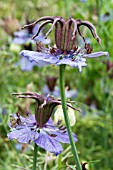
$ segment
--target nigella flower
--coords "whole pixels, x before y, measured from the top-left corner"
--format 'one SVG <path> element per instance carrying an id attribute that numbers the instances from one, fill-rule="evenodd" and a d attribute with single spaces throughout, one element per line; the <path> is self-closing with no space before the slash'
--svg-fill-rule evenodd
<path id="1" fill-rule="evenodd" d="M 58 86 L 56 85 L 57 77 L 51 77 L 47 76 L 46 79 L 46 84 L 43 89 L 43 95 L 46 96 L 49 94 L 54 96 L 58 98 L 59 96 L 60 98 L 60 90 Z M 72 90 L 68 88 L 70 87 L 68 85 L 65 89 L 65 92 L 66 98 L 75 98 L 77 95 L 77 91 L 76 90 Z"/>
<path id="2" fill-rule="evenodd" d="M 7 112 L 5 107 L 2 107 L 0 104 L 0 121 L 1 123 L 4 116 L 5 116 Z"/>
<path id="3" fill-rule="evenodd" d="M 15 38 L 13 39 L 13 43 L 18 44 L 26 44 L 24 43 L 29 42 L 34 43 L 34 41 L 40 41 L 44 44 L 49 44 L 50 43 L 50 39 L 44 39 L 44 37 L 42 32 L 42 30 L 37 38 L 36 36 L 34 40 L 31 40 L 31 38 L 36 32 L 39 27 L 39 24 L 34 25 L 36 26 L 31 26 L 27 28 L 24 30 L 18 31 L 14 33 Z M 28 24 L 31 22 L 27 21 L 27 25 Z"/>
<path id="4" fill-rule="evenodd" d="M 100 20 L 104 22 L 112 21 L 112 14 L 109 12 L 104 13 L 106 14 L 101 15 Z"/>
<path id="5" fill-rule="evenodd" d="M 57 78 L 58 77 L 51 77 L 47 76 L 46 79 L 46 84 L 43 88 L 43 92 L 44 96 L 47 96 L 48 94 L 52 95 L 56 97 L 60 97 L 60 91 L 59 87 L 56 86 Z"/>
<path id="6" fill-rule="evenodd" d="M 79 0 L 82 2 L 86 2 L 88 0 Z"/>
<path id="7" fill-rule="evenodd" d="M 106 66 L 106 71 L 107 71 L 110 78 L 113 78 L 113 62 L 108 61 L 106 62 L 105 63 L 107 67 Z"/>
<path id="8" fill-rule="evenodd" d="M 96 30 L 94 26 L 89 22 L 87 21 L 83 21 L 79 19 L 70 18 L 68 21 L 65 21 L 64 18 L 60 17 L 53 17 L 49 16 L 47 17 L 43 17 L 31 24 L 27 25 L 26 25 L 22 28 L 28 28 L 35 25 L 39 22 L 41 21 L 45 21 L 39 26 L 37 33 L 31 38 L 34 39 L 39 34 L 43 26 L 49 23 L 52 23 L 52 26 L 46 34 L 45 38 L 47 38 L 48 35 L 53 29 L 55 26 L 55 42 L 56 46 L 48 48 L 44 48 L 44 47 L 41 43 L 37 44 L 37 51 L 32 51 L 22 50 L 20 54 L 25 57 L 29 58 L 30 61 L 34 61 L 36 62 L 38 66 L 42 67 L 43 66 L 52 64 L 56 65 L 60 65 L 64 64 L 69 65 L 73 67 L 77 67 L 81 73 L 82 69 L 82 67 L 87 65 L 86 62 L 86 58 L 94 58 L 105 55 L 108 56 L 108 52 L 102 52 L 104 51 L 92 53 L 92 46 L 91 48 L 90 44 L 87 44 L 84 37 L 83 36 L 80 31 L 80 26 L 83 25 L 87 26 L 90 30 L 93 36 L 98 42 L 100 44 L 101 41 L 96 32 Z M 83 48 L 77 47 L 75 46 L 75 42 L 77 34 L 78 34 L 82 37 L 84 42 L 85 42 L 85 46 Z"/>
<path id="9" fill-rule="evenodd" d="M 9 125 L 11 127 L 11 131 L 8 135 L 8 137 L 10 140 L 15 139 L 21 143 L 30 143 L 34 141 L 39 147 L 43 148 L 48 151 L 56 154 L 57 155 L 63 150 L 61 145 L 60 142 L 65 143 L 70 143 L 70 142 L 66 128 L 62 125 L 61 127 L 61 122 L 60 120 L 57 124 L 53 124 L 51 118 L 50 118 L 53 112 L 53 110 L 57 105 L 61 105 L 61 101 L 49 96 L 48 96 L 45 98 L 37 93 L 30 92 L 27 92 L 23 93 L 18 93 L 14 94 L 17 95 L 17 98 L 31 98 L 36 100 L 35 115 L 30 115 L 32 114 L 27 113 L 27 117 L 22 117 L 19 113 L 10 115 L 11 119 Z M 75 143 L 77 140 L 76 136 L 74 133 L 73 135 Z M 67 104 L 67 107 L 70 107 L 74 109 L 71 105 Z"/>

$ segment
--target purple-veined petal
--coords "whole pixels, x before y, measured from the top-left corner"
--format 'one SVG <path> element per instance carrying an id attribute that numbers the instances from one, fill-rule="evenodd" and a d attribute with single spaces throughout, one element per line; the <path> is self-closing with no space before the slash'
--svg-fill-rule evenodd
<path id="1" fill-rule="evenodd" d="M 43 148 L 48 151 L 56 154 L 57 155 L 61 153 L 62 151 L 63 150 L 61 145 L 58 141 L 54 140 L 54 138 L 47 135 L 48 134 L 43 134 L 41 132 L 38 138 L 38 140 L 37 138 L 34 142 L 42 148 Z"/>
<path id="2" fill-rule="evenodd" d="M 26 127 L 25 129 L 25 127 L 22 129 L 15 130 L 15 129 L 7 135 L 10 140 L 16 139 L 18 142 L 23 143 L 28 143 L 32 142 L 32 141 L 37 139 L 39 137 L 39 133 L 38 132 L 34 132 L 33 129 L 31 132 L 30 128 Z"/>
<path id="3" fill-rule="evenodd" d="M 70 143 L 69 136 L 68 137 L 68 132 L 63 133 L 63 131 L 59 130 L 52 129 L 54 130 L 47 128 L 49 129 L 45 129 L 46 132 L 47 130 L 49 134 L 57 135 L 54 137 L 53 136 L 54 140 L 56 140 L 63 143 Z M 75 134 L 73 133 L 74 142 L 77 142 L 78 141 Z"/>
<path id="4" fill-rule="evenodd" d="M 55 141 L 56 140 L 63 143 L 70 143 L 69 137 L 67 132 L 63 133 L 59 132 L 55 132 L 55 134 L 58 136 L 55 137 Z M 79 140 L 75 137 L 77 136 L 73 133 L 74 142 L 77 142 Z"/>
<path id="5" fill-rule="evenodd" d="M 83 55 L 87 58 L 94 58 L 102 56 L 104 56 L 104 55 L 108 57 L 109 60 L 109 53 L 107 52 L 100 51 L 102 52 L 97 52 L 89 54 L 85 54 Z"/>

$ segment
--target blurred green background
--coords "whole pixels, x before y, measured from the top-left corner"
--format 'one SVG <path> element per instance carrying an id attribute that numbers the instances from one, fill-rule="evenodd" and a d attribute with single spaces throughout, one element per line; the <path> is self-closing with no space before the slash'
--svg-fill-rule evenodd
<path id="1" fill-rule="evenodd" d="M 76 112 L 75 115 L 77 120 L 75 124 L 72 128 L 77 135 L 78 141 L 76 144 L 81 163 L 82 161 L 88 162 L 89 170 L 113 170 L 113 93 L 113 68 L 112 64 L 113 60 L 113 33 L 112 29 L 113 25 L 113 0 L 72 0 L 43 0 L 26 0 L 1 0 L 0 3 L 0 152 L 0 170 L 30 170 L 32 166 L 32 154 L 33 146 L 21 146 L 17 147 L 17 141 L 9 141 L 7 134 L 10 130 L 8 126 L 9 114 L 14 113 L 18 110 L 17 104 L 21 107 L 26 107 L 22 100 L 17 100 L 12 95 L 13 92 L 23 92 L 27 90 L 28 84 L 31 84 L 32 91 L 35 91 L 42 94 L 42 88 L 46 82 L 46 76 L 58 76 L 58 67 L 49 66 L 42 68 L 34 67 L 32 71 L 28 72 L 23 71 L 15 64 L 20 60 L 19 52 L 23 49 L 23 45 L 16 45 L 12 44 L 13 34 L 15 30 L 15 23 L 14 19 L 17 19 L 19 28 L 25 24 L 26 15 L 31 22 L 43 16 L 61 16 L 67 19 L 70 17 L 78 18 L 89 21 L 94 24 L 101 39 L 101 45 L 98 45 L 96 41 L 92 36 L 89 30 L 83 26 L 82 29 L 84 35 L 91 43 L 94 52 L 99 51 L 108 51 L 110 56 L 109 64 L 106 57 L 86 60 L 88 65 L 80 74 L 76 68 L 66 67 L 66 84 L 72 89 L 76 89 L 78 93 L 77 97 L 74 99 L 77 103 L 77 107 L 81 109 L 81 113 Z M 40 149 L 39 153 L 37 169 L 46 170 L 57 170 L 58 157 L 53 154 L 47 153 Z M 61 170 L 70 169 L 66 165 L 66 161 L 69 164 L 74 164 L 73 158 L 71 154 L 71 148 L 67 145 L 63 145 L 64 149 L 62 156 Z M 54 45 L 54 41 L 53 32 L 48 36 L 51 40 L 51 44 Z M 3 108 L 5 108 L 7 114 L 2 114 Z M 49 26 L 44 29 L 44 33 L 48 30 Z M 7 18 L 13 19 L 9 23 Z M 82 43 L 82 40 L 77 40 Z"/>

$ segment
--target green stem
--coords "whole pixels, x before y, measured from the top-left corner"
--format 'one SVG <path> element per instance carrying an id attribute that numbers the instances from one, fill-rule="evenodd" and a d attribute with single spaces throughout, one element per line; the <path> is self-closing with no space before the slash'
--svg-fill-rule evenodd
<path id="1" fill-rule="evenodd" d="M 60 81 L 60 92 L 62 104 L 63 111 L 66 125 L 69 137 L 72 150 L 72 151 L 76 165 L 77 165 L 77 170 L 82 170 L 81 164 L 79 160 L 78 153 L 77 155 L 77 150 L 75 144 L 72 134 L 72 131 L 70 126 L 69 117 L 67 111 L 66 101 L 65 94 L 65 82 L 64 75 L 65 69 L 65 65 L 61 65 L 60 68 L 59 73 L 60 79 L 59 77 Z"/>
<path id="2" fill-rule="evenodd" d="M 58 170 L 61 170 L 61 162 L 62 156 L 63 155 L 59 154 L 58 159 Z"/>
<path id="3" fill-rule="evenodd" d="M 36 170 L 36 166 L 37 158 L 38 146 L 35 142 L 34 148 L 34 152 L 33 161 L 33 170 Z"/>

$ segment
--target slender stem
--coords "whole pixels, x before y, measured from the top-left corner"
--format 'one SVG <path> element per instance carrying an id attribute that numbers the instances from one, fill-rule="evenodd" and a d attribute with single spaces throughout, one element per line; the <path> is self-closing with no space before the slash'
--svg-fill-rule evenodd
<path id="1" fill-rule="evenodd" d="M 59 154 L 58 159 L 58 170 L 61 170 L 61 164 L 62 154 Z"/>
<path id="2" fill-rule="evenodd" d="M 65 65 L 61 65 L 60 68 L 59 73 L 60 79 L 59 77 L 60 81 L 60 92 L 62 104 L 63 111 L 66 125 L 69 137 L 72 150 L 72 151 L 76 165 L 77 165 L 77 170 L 82 170 L 81 163 L 80 163 L 76 148 L 75 143 L 73 138 L 71 129 L 70 125 L 69 118 L 67 111 L 66 101 L 65 94 L 65 85 L 64 81 L 65 83 L 64 75 L 65 69 Z"/>
<path id="3" fill-rule="evenodd" d="M 33 161 L 33 170 L 36 170 L 36 166 L 37 158 L 38 146 L 35 142 L 34 148 L 34 152 Z"/>

